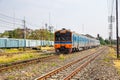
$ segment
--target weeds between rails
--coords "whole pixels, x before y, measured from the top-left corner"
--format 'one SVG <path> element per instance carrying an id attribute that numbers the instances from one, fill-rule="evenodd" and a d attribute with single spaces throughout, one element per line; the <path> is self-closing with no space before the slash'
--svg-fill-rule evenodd
<path id="1" fill-rule="evenodd" d="M 53 58 L 56 58 L 63 53 L 57 54 L 54 53 L 51 55 L 48 54 L 48 56 L 40 58 L 35 58 L 27 60 L 15 62 L 10 63 L 1 65 L 0 68 L 0 72 L 3 71 L 7 71 L 8 69 L 12 69 L 23 66 L 28 65 L 34 63 L 45 61 Z M 70 54 L 63 54 L 64 55 L 72 55 Z M 72 52 L 75 53 L 80 53 L 78 52 Z M 86 50 L 81 50 L 84 51 Z M 43 53 L 42 55 L 44 55 Z"/>
<path id="2" fill-rule="evenodd" d="M 55 55 L 52 55 L 54 54 L 50 55 L 48 53 L 48 56 L 36 58 L 31 59 L 27 60 L 26 60 L 15 62 L 10 63 L 6 64 L 2 64 L 0 67 L 0 72 L 9 70 L 10 69 L 18 68 L 23 66 L 33 64 L 39 62 L 46 61 L 50 59 L 57 58 L 59 56 Z"/>
<path id="3" fill-rule="evenodd" d="M 71 62 L 61 67 L 54 70 L 50 72 L 49 72 L 43 76 L 40 77 L 35 79 L 36 80 L 45 80 L 50 77 L 57 74 L 58 73 L 72 65 L 78 62 L 83 60 L 84 59 L 85 59 L 90 56 L 94 55 L 94 54 L 103 50 L 105 48 L 101 48 L 103 49 L 100 49 L 92 53 L 92 55 L 90 54 L 79 59 Z M 91 61 L 95 58 L 94 56 L 94 58 L 89 61 Z M 97 55 L 98 55 L 98 54 L 97 53 Z M 87 63 L 88 65 L 88 62 Z M 68 71 L 69 71 L 69 70 L 68 69 Z"/>

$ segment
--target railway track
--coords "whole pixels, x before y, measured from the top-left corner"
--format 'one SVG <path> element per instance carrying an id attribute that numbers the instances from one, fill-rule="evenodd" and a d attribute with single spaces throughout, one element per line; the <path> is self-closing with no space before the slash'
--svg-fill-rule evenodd
<path id="1" fill-rule="evenodd" d="M 1 56 L 11 56 L 16 54 L 20 54 L 31 53 L 37 53 L 41 51 L 24 51 L 22 52 L 16 52 L 10 53 L 2 52 L 0 55 Z"/>
<path id="2" fill-rule="evenodd" d="M 36 80 L 69 80 L 76 74 L 80 71 L 92 61 L 99 55 L 101 54 L 99 53 L 101 53 L 107 48 L 103 48 L 99 50 L 89 54 L 90 55 L 87 55 L 79 59 L 69 63 L 64 66 L 63 66 L 52 71 L 46 74 L 35 79 Z"/>
<path id="3" fill-rule="evenodd" d="M 30 65 L 30 64 L 44 61 L 47 61 L 51 59 L 56 58 L 59 56 L 57 55 L 53 55 L 49 56 L 40 58 L 36 58 L 22 61 L 10 63 L 8 64 L 4 64 L 0 66 L 0 72 L 10 70 L 8 69 L 13 69 L 21 67 L 26 65 Z"/>
<path id="4" fill-rule="evenodd" d="M 52 59 L 54 59 L 60 57 L 57 55 L 51 55 L 53 56 L 49 56 L 40 58 L 35 58 L 27 60 L 19 61 L 5 64 L 1 64 L 0 67 L 0 72 L 7 71 L 10 69 L 16 69 L 27 65 L 34 64 L 35 63 L 45 61 L 43 62 L 48 61 Z M 77 51 L 76 53 L 78 53 Z M 70 53 L 69 55 L 71 55 Z M 68 54 L 67 53 L 67 55 L 68 55 Z"/>

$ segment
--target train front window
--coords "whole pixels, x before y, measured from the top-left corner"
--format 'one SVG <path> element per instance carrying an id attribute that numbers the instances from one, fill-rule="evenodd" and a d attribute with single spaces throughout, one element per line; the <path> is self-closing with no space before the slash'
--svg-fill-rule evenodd
<path id="1" fill-rule="evenodd" d="M 61 33 L 57 32 L 55 34 L 55 41 L 60 41 L 60 34 Z"/>
<path id="2" fill-rule="evenodd" d="M 66 41 L 71 41 L 71 33 L 70 32 L 66 32 Z"/>
<path id="3" fill-rule="evenodd" d="M 65 34 L 61 34 L 60 37 L 61 42 L 62 41 L 66 41 L 66 35 Z"/>
<path id="4" fill-rule="evenodd" d="M 67 33 L 56 33 L 55 38 L 56 41 L 71 41 L 71 33 L 69 32 L 65 32 Z"/>

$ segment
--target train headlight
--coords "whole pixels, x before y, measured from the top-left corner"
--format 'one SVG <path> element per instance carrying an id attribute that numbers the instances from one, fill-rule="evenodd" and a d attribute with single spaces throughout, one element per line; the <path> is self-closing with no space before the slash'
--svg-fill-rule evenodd
<path id="1" fill-rule="evenodd" d="M 54 48 L 55 47 L 56 48 L 60 48 L 60 44 L 55 44 Z"/>
<path id="2" fill-rule="evenodd" d="M 65 47 L 68 48 L 72 48 L 72 45 L 70 44 L 66 44 Z"/>

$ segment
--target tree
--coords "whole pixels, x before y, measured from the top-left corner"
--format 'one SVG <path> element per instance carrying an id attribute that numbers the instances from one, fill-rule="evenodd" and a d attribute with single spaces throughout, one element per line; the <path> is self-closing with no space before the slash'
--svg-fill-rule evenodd
<path id="1" fill-rule="evenodd" d="M 1 33 L 0 37 L 9 37 L 9 32 L 5 31 L 4 33 Z"/>
<path id="2" fill-rule="evenodd" d="M 101 45 L 105 45 L 106 44 L 103 38 L 101 37 L 99 37 L 100 43 Z"/>
<path id="3" fill-rule="evenodd" d="M 110 44 L 110 40 L 105 39 L 105 43 L 108 44 Z"/>
<path id="4" fill-rule="evenodd" d="M 46 29 L 38 29 L 36 30 L 26 29 L 26 39 L 30 39 L 41 40 L 54 40 L 54 34 L 50 32 Z M 5 37 L 14 38 L 23 39 L 24 35 L 24 29 L 23 29 L 18 28 L 10 31 L 6 31 L 0 35 L 0 37 Z"/>

